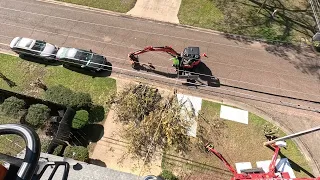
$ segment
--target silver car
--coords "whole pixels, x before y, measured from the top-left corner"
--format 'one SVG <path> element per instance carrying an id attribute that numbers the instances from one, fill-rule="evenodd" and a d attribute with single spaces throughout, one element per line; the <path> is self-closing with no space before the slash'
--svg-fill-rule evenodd
<path id="1" fill-rule="evenodd" d="M 46 41 L 36 40 L 32 39 L 23 37 L 16 37 L 11 41 L 10 46 L 10 47 L 12 50 L 20 55 L 26 55 L 33 56 L 41 58 L 45 60 L 54 60 L 55 58 L 56 52 L 57 54 L 58 48 L 57 47 L 51 44 L 44 42 Z"/>
<path id="2" fill-rule="evenodd" d="M 90 51 L 73 48 L 61 47 L 58 51 L 56 55 L 56 60 L 61 61 L 64 65 L 68 65 L 75 66 L 90 70 L 99 71 L 105 69 L 105 65 L 107 64 L 107 61 L 105 57 L 101 55 L 94 53 L 90 50 Z"/>

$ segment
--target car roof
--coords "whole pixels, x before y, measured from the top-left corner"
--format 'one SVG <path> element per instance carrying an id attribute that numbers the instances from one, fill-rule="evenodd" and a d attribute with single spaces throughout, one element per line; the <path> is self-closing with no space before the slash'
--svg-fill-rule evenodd
<path id="1" fill-rule="evenodd" d="M 17 46 L 25 48 L 29 48 L 33 46 L 35 42 L 35 40 L 27 38 L 21 38 L 17 45 Z"/>

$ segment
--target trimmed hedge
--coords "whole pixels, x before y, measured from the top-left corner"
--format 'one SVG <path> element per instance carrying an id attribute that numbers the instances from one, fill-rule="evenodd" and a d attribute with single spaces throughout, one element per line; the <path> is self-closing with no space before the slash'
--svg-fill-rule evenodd
<path id="1" fill-rule="evenodd" d="M 26 104 L 24 101 L 24 100 L 16 98 L 17 97 L 12 96 L 4 100 L 4 101 L 0 106 L 0 111 L 4 114 L 10 117 L 14 117 L 15 118 L 19 116 L 19 112 L 21 112 L 24 108 Z"/>
<path id="2" fill-rule="evenodd" d="M 163 179 L 168 180 L 178 180 L 178 179 L 171 171 L 167 170 L 163 170 L 160 175 Z"/>
<path id="3" fill-rule="evenodd" d="M 75 116 L 73 120 L 72 121 L 72 128 L 79 129 L 83 128 L 84 126 L 88 124 L 89 117 L 89 113 L 87 111 L 83 110 L 78 110 L 80 111 L 77 111 Z"/>
<path id="4" fill-rule="evenodd" d="M 86 93 L 78 92 L 73 92 L 72 90 L 61 85 L 57 85 L 59 86 L 54 86 L 50 87 L 46 92 L 45 90 L 45 99 L 56 103 L 59 104 L 76 109 L 86 108 L 91 106 L 92 102 L 92 100 L 90 94 Z"/>
<path id="5" fill-rule="evenodd" d="M 63 152 L 61 152 L 63 148 L 63 147 L 64 146 L 61 145 L 57 146 L 54 150 L 53 155 L 60 156 L 60 154 L 63 154 Z"/>
<path id="6" fill-rule="evenodd" d="M 64 157 L 66 157 L 71 158 L 76 160 L 81 161 L 87 162 L 89 159 L 89 152 L 87 148 L 82 146 L 67 146 L 64 152 Z"/>
<path id="7" fill-rule="evenodd" d="M 28 112 L 26 117 L 26 121 L 31 125 L 35 127 L 38 127 L 42 125 L 50 116 L 50 110 L 46 105 L 40 104 L 33 104 L 35 105 L 31 105 L 28 109 Z"/>

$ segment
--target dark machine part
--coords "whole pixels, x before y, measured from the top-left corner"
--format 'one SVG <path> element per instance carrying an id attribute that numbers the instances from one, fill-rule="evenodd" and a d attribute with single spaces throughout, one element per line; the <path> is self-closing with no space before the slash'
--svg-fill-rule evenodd
<path id="1" fill-rule="evenodd" d="M 133 68 L 136 69 L 140 66 L 138 55 L 148 52 L 153 51 L 158 51 L 165 52 L 172 56 L 172 57 L 177 59 L 179 61 L 178 65 L 173 66 L 179 69 L 191 69 L 193 68 L 201 62 L 200 48 L 198 47 L 189 47 L 185 48 L 181 54 L 179 53 L 169 46 L 157 47 L 148 46 L 141 50 L 136 51 L 129 54 L 128 56 Z M 203 56 L 207 57 L 206 56 L 205 53 Z"/>
<path id="2" fill-rule="evenodd" d="M 40 147 L 41 147 L 39 138 L 36 132 L 31 128 L 25 125 L 17 124 L 5 124 L 0 126 L 0 135 L 4 135 L 13 134 L 20 136 L 24 139 L 26 146 L 26 151 L 24 159 L 18 158 L 1 153 L 0 154 L 0 160 L 4 161 L 10 164 L 10 166 L 6 173 L 4 180 L 39 180 L 49 165 L 50 166 L 55 166 L 54 170 L 49 177 L 53 177 L 56 171 L 59 166 L 66 166 L 63 175 L 62 180 L 67 180 L 68 175 L 69 171 L 69 164 L 66 162 L 50 162 L 46 163 L 42 166 L 38 164 L 40 155 Z M 37 169 L 41 173 L 39 174 L 36 173 Z"/>

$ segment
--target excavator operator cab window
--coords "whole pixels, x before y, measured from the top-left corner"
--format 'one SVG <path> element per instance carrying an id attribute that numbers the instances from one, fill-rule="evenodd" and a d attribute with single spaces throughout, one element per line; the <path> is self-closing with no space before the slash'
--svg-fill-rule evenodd
<path id="1" fill-rule="evenodd" d="M 198 47 L 188 47 L 184 49 L 182 56 L 186 59 L 200 59 L 200 48 Z"/>

